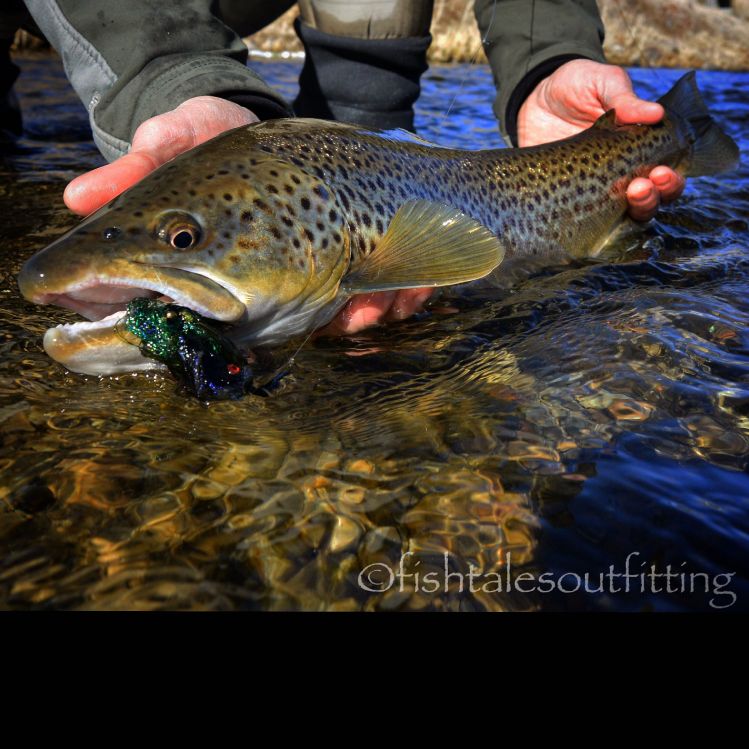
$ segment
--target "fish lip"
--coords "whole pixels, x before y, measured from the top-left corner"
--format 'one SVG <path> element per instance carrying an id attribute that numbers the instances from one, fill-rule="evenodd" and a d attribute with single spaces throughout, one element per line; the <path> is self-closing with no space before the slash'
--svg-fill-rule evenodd
<path id="1" fill-rule="evenodd" d="M 138 339 L 126 330 L 118 330 L 118 326 L 127 313 L 123 310 L 96 321 L 82 321 L 59 325 L 47 330 L 43 338 L 43 348 L 49 356 L 70 371 L 82 374 L 97 376 L 165 370 L 164 365 L 157 361 L 146 357 L 142 354 Z M 100 338 L 95 346 L 91 346 L 90 341 L 98 336 Z"/>
<path id="2" fill-rule="evenodd" d="M 129 277 L 125 275 L 116 276 L 93 273 L 78 281 L 52 291 L 43 291 L 26 295 L 29 300 L 38 304 L 50 304 L 73 310 L 91 321 L 100 320 L 117 312 L 125 312 L 128 302 L 137 297 L 160 298 L 164 301 L 187 307 L 205 317 L 225 321 L 234 321 L 238 319 L 236 315 L 228 315 L 212 308 L 191 294 L 184 291 L 179 285 L 180 278 L 187 280 L 200 278 L 202 282 L 212 286 L 223 295 L 230 294 L 233 299 L 244 306 L 234 292 L 206 275 L 182 268 L 130 261 L 134 265 L 145 267 L 152 271 L 152 277 L 144 276 Z M 115 302 L 99 301 L 85 296 L 85 291 L 98 289 L 132 289 L 134 293 L 124 295 Z M 160 270 L 167 274 L 161 276 Z"/>

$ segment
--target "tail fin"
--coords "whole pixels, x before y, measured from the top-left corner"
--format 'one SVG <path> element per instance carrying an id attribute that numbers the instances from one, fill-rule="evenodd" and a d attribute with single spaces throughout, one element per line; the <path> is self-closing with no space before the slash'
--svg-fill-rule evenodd
<path id="1" fill-rule="evenodd" d="M 703 176 L 729 171 L 737 165 L 739 160 L 739 149 L 734 140 L 721 129 L 711 116 L 696 84 L 694 71 L 689 71 L 669 91 L 657 101 L 667 110 L 686 122 L 693 142 L 693 150 L 687 172 L 687 176 Z"/>

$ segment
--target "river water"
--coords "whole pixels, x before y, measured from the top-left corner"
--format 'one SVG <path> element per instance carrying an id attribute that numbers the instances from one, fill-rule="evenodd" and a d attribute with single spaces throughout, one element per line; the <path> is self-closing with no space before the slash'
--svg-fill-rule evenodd
<path id="1" fill-rule="evenodd" d="M 14 278 L 24 260 L 77 221 L 63 207 L 62 192 L 68 179 L 103 162 L 90 139 L 86 115 L 66 82 L 56 57 L 19 57 L 26 133 L 0 160 L 0 203 L 4 260 L 0 274 L 0 608 L 131 609 L 474 610 L 749 610 L 749 169 L 691 181 L 683 200 L 661 212 L 642 234 L 619 242 L 604 259 L 542 273 L 513 291 L 468 294 L 407 321 L 338 340 L 320 340 L 303 348 L 280 392 L 271 398 L 205 405 L 179 394 L 169 376 L 89 378 L 67 373 L 43 353 L 40 336 L 50 325 L 77 320 L 74 312 L 33 306 L 20 298 Z M 436 66 L 426 75 L 416 123 L 422 137 L 468 149 L 501 145 L 490 106 L 494 91 L 487 67 Z M 711 109 L 745 151 L 749 142 L 749 74 L 702 72 L 697 78 Z M 631 71 L 640 92 L 652 98 L 667 90 L 682 71 Z M 264 77 L 291 97 L 298 68 L 294 62 L 256 63 Z"/>

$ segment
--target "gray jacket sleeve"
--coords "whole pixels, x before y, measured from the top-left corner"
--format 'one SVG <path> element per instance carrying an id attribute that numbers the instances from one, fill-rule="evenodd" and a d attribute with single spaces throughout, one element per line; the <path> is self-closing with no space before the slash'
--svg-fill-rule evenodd
<path id="1" fill-rule="evenodd" d="M 479 0 L 475 0 L 475 13 L 482 35 L 486 40 L 484 47 L 491 66 L 498 94 L 493 107 L 503 135 L 508 142 L 514 143 L 516 136 L 516 119 L 520 106 L 536 85 L 566 61 L 577 58 L 585 58 L 605 63 L 603 50 L 604 28 L 595 0 Z"/>
<path id="2" fill-rule="evenodd" d="M 60 54 L 68 77 L 88 111 L 95 142 L 105 157 L 110 161 L 127 152 L 135 130 L 144 120 L 172 109 L 192 96 L 213 95 L 233 100 L 251 109 L 262 119 L 290 116 L 291 110 L 287 103 L 246 66 L 247 52 L 242 40 L 212 13 L 213 0 L 24 0 L 37 25 Z"/>

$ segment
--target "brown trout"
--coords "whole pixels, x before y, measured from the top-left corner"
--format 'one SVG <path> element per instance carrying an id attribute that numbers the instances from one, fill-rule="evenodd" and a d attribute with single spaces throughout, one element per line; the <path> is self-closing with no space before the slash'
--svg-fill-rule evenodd
<path id="1" fill-rule="evenodd" d="M 75 372 L 107 374 L 158 367 L 117 334 L 116 326 L 131 299 L 148 296 L 187 307 L 206 317 L 232 323 L 232 340 L 245 345 L 273 345 L 325 325 L 352 295 L 372 291 L 460 284 L 480 279 L 495 270 L 499 277 L 518 266 L 558 263 L 566 258 L 596 255 L 627 212 L 626 186 L 661 163 L 691 177 L 730 170 L 738 162 L 738 146 L 712 120 L 689 72 L 660 101 L 667 115 L 657 126 L 617 126 L 613 110 L 605 114 L 591 128 L 565 140 L 531 148 L 466 151 L 439 147 L 412 136 L 398 137 L 352 125 L 305 119 L 268 121 L 228 131 L 165 164 L 29 260 L 18 276 L 22 294 L 32 302 L 70 307 L 91 321 L 54 327 L 45 334 L 44 347 L 51 357 Z"/>

